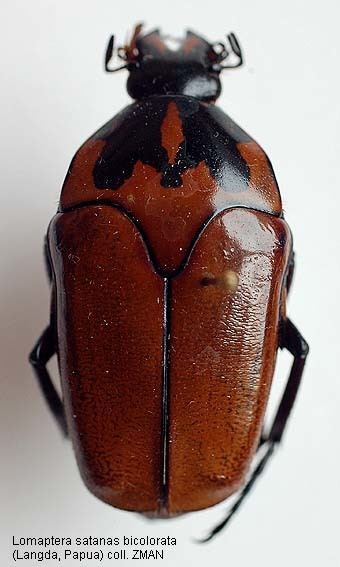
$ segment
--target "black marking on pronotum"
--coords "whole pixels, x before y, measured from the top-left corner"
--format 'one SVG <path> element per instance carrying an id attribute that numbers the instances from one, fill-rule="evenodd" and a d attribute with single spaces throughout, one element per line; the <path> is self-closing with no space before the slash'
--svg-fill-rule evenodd
<path id="1" fill-rule="evenodd" d="M 148 100 L 141 101 L 130 105 L 122 111 L 114 121 L 112 130 L 108 130 L 107 126 L 97 132 L 96 139 L 105 139 L 106 143 L 94 167 L 93 173 L 94 183 L 97 188 L 114 190 L 119 188 L 125 181 L 131 177 L 135 164 L 139 161 L 160 171 L 167 166 L 168 160 L 167 152 L 161 143 L 161 126 L 166 114 L 167 104 L 162 97 L 160 103 L 155 105 Z M 125 127 L 128 122 L 129 128 Z"/>
<path id="2" fill-rule="evenodd" d="M 161 185 L 166 188 L 176 188 L 182 185 L 182 174 L 189 168 L 196 168 L 200 162 L 206 163 L 212 176 L 222 190 L 230 192 L 243 192 L 248 190 L 249 170 L 248 165 L 237 149 L 237 144 L 251 141 L 250 137 L 219 109 L 212 106 L 208 107 L 191 97 L 178 95 L 150 97 L 132 104 L 119 114 L 111 129 L 99 130 L 95 138 L 105 140 L 106 144 L 94 167 L 93 174 L 95 186 L 99 189 L 117 190 L 132 174 L 135 164 L 139 161 L 154 168 L 157 172 L 162 173 Z M 170 102 L 175 102 L 179 110 L 185 140 L 178 150 L 174 163 L 170 165 L 166 149 L 162 147 L 161 128 Z M 147 128 L 148 136 L 144 135 Z M 125 128 L 128 121 L 129 128 Z"/>
<path id="3" fill-rule="evenodd" d="M 162 370 L 163 374 L 162 389 L 162 417 L 161 440 L 161 478 L 160 505 L 161 509 L 166 510 L 168 498 L 168 467 L 169 445 L 169 399 L 170 377 L 170 312 L 171 290 L 171 280 L 164 278 L 164 290 L 163 299 L 164 303 L 163 320 L 163 357 Z"/>

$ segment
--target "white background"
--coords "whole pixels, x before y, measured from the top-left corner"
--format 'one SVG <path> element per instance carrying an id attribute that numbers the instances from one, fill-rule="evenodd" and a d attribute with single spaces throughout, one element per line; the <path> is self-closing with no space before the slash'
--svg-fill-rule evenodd
<path id="1" fill-rule="evenodd" d="M 339 564 L 339 417 L 340 411 L 338 358 L 339 278 L 339 85 L 339 12 L 336 0 L 235 1 L 219 0 L 212 2 L 174 0 L 170 2 L 133 0 L 126 2 L 76 0 L 10 1 L 1 6 L 1 193 L 1 363 L 2 367 L 1 448 L 1 565 L 10 566 L 11 537 L 51 535 L 77 536 L 170 535 L 177 538 L 177 547 L 169 550 L 165 564 L 205 566 L 214 565 L 277 567 L 301 565 L 331 567 Z M 94 131 L 128 103 L 125 72 L 105 76 L 102 69 L 103 52 L 110 32 L 116 33 L 121 44 L 127 31 L 140 20 L 178 36 L 187 26 L 213 40 L 221 40 L 229 30 L 236 31 L 245 51 L 246 67 L 225 74 L 220 106 L 264 147 L 272 161 L 281 188 L 287 220 L 293 229 L 297 254 L 296 275 L 289 304 L 289 314 L 311 344 L 311 352 L 299 398 L 281 448 L 228 530 L 212 543 L 203 547 L 193 543 L 192 538 L 202 535 L 223 516 L 227 503 L 171 521 L 153 521 L 108 507 L 90 495 L 81 483 L 70 444 L 63 442 L 43 402 L 27 362 L 27 354 L 48 319 L 49 295 L 42 257 L 42 241 L 48 222 L 56 210 L 61 184 L 74 151 Z M 277 396 L 291 358 L 281 354 L 273 396 Z M 39 565 L 35 560 L 21 565 Z M 100 563 L 84 562 L 87 567 Z"/>

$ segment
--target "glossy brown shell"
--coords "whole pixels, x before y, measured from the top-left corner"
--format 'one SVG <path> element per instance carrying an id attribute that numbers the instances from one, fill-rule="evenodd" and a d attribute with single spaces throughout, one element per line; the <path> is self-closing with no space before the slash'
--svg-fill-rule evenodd
<path id="1" fill-rule="evenodd" d="M 167 298 L 171 324 L 169 347 L 169 406 L 167 443 L 166 494 L 162 496 L 163 454 L 162 418 L 164 346 L 164 279 L 155 272 L 140 234 L 132 222 L 117 209 L 107 206 L 93 206 L 57 215 L 50 228 L 50 246 L 56 280 L 59 357 L 66 413 L 81 472 L 86 483 L 97 496 L 115 506 L 144 512 L 175 513 L 206 507 L 225 498 L 235 490 L 243 480 L 258 441 L 273 371 L 277 344 L 281 289 L 287 261 L 287 228 L 281 219 L 241 209 L 232 209 L 220 214 L 210 222 L 196 244 L 186 267 L 171 282 L 171 296 Z M 229 290 L 217 279 L 228 271 L 237 275 L 237 288 Z"/>
<path id="2" fill-rule="evenodd" d="M 125 151 L 140 158 L 125 164 L 118 176 L 114 148 L 122 133 L 134 127 L 130 111 L 115 119 L 80 149 L 73 162 L 63 188 L 60 210 L 49 227 L 48 240 L 54 275 L 56 328 L 61 379 L 68 426 L 83 479 L 93 493 L 113 506 L 158 515 L 170 515 L 208 507 L 228 497 L 243 483 L 258 443 L 273 373 L 279 337 L 280 316 L 284 316 L 285 280 L 291 245 L 290 231 L 281 216 L 281 201 L 272 170 L 264 152 L 226 116 L 217 125 L 216 111 L 194 101 L 189 124 L 185 123 L 189 102 L 178 102 L 178 97 L 160 97 L 160 134 L 154 144 L 154 155 L 163 156 L 161 165 L 153 161 L 147 145 L 132 139 Z M 188 140 L 196 118 L 199 132 L 207 121 L 206 112 L 211 112 L 211 133 L 217 126 L 226 138 L 218 150 L 223 161 L 223 147 L 230 153 L 223 177 L 209 155 L 201 159 L 200 146 Z M 109 188 L 130 169 L 131 174 L 117 187 Z M 192 165 L 182 168 L 180 157 Z"/>

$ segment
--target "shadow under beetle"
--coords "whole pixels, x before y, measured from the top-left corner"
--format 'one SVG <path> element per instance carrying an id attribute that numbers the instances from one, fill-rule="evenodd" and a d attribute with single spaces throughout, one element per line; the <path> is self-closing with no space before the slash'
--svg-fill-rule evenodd
<path id="1" fill-rule="evenodd" d="M 58 212 L 49 224 L 45 250 L 51 284 L 51 320 L 29 357 L 43 393 L 63 433 L 71 437 L 83 481 L 97 497 L 115 507 L 165 517 L 207 508 L 241 491 L 224 520 L 212 530 L 206 541 L 219 532 L 228 522 L 264 468 L 282 436 L 298 390 L 309 346 L 286 314 L 286 301 L 295 267 L 291 233 L 283 215 L 280 194 L 270 162 L 261 147 L 214 104 L 221 91 L 220 71 L 242 65 L 242 52 L 234 33 L 228 36 L 229 45 L 212 44 L 190 31 L 174 46 L 156 30 L 144 35 L 138 25 L 129 44 L 117 51 L 129 73 L 126 87 L 134 101 L 85 142 L 73 158 L 63 186 Z M 284 393 L 268 433 L 264 432 L 263 424 L 278 347 L 288 349 L 294 359 Z M 45 366 L 54 353 L 58 355 L 63 399 L 59 397 Z M 105 67 L 108 72 L 115 47 L 112 36 L 106 52 Z M 257 461 L 246 483 L 245 479 L 255 456 Z"/>

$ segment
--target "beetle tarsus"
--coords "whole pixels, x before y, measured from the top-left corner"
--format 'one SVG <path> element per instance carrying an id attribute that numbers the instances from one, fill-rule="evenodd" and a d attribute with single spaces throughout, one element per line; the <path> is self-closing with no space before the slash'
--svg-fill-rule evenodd
<path id="1" fill-rule="evenodd" d="M 47 404 L 50 410 L 54 416 L 64 437 L 68 436 L 63 404 L 52 381 L 46 366 L 48 362 L 56 352 L 54 343 L 52 330 L 49 325 L 44 331 L 28 357 L 37 378 L 40 387 Z"/>
<path id="2" fill-rule="evenodd" d="M 234 33 L 230 32 L 227 36 L 228 41 L 233 54 L 239 59 L 236 63 L 232 64 L 226 65 L 221 66 L 221 69 L 228 69 L 237 68 L 243 65 L 244 61 L 242 50 L 240 45 Z"/>
<path id="3" fill-rule="evenodd" d="M 125 62 L 125 64 L 115 68 L 110 68 L 109 64 L 113 56 L 114 48 L 114 37 L 112 34 L 108 42 L 107 48 L 105 53 L 104 68 L 107 73 L 112 73 L 127 68 L 127 64 Z M 122 58 L 119 51 L 118 49 L 117 53 L 120 58 Z"/>
<path id="4" fill-rule="evenodd" d="M 217 525 L 212 529 L 208 536 L 202 539 L 198 540 L 199 543 L 206 543 L 212 540 L 217 534 L 223 530 L 241 505 L 243 501 L 250 491 L 258 477 L 260 476 L 273 453 L 275 446 L 275 442 L 269 442 L 265 452 L 255 468 L 249 480 L 244 487 L 241 492 L 239 496 L 232 506 L 228 512 L 226 517 Z"/>

